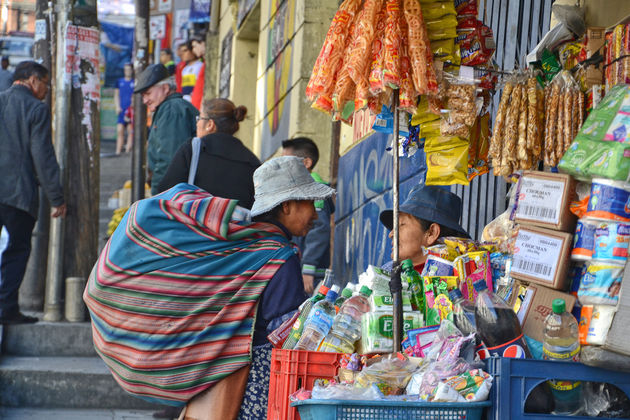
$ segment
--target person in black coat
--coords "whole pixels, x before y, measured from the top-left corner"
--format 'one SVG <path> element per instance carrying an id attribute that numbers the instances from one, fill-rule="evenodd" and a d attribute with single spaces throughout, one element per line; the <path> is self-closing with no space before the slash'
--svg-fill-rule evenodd
<path id="1" fill-rule="evenodd" d="M 239 200 L 239 205 L 250 209 L 254 200 L 254 194 L 253 173 L 261 164 L 260 160 L 233 135 L 239 128 L 239 122 L 243 120 L 247 112 L 246 106 L 236 106 L 229 99 L 215 98 L 203 102 L 201 112 L 197 120 L 197 136 L 201 138 L 201 148 L 198 166 L 194 184 L 199 187 L 216 196 Z M 192 156 L 192 138 L 179 148 L 169 166 L 166 173 L 159 186 L 159 192 L 164 191 L 179 183 L 188 181 L 189 170 Z"/>

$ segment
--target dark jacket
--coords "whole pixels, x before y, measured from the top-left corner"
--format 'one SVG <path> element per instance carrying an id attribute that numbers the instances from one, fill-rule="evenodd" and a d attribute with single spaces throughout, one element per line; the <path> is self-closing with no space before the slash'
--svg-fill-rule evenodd
<path id="1" fill-rule="evenodd" d="M 239 205 L 251 209 L 254 199 L 253 173 L 261 164 L 258 158 L 236 138 L 226 133 L 213 133 L 201 138 L 201 148 L 197 172 L 194 184 L 199 187 L 216 196 L 239 200 Z M 177 151 L 158 189 L 162 192 L 181 182 L 187 182 L 192 154 L 192 138 Z"/>
<path id="2" fill-rule="evenodd" d="M 51 139 L 50 112 L 46 104 L 35 98 L 29 88 L 19 85 L 15 85 L 0 94 L 0 169 L 2 173 L 0 180 L 0 203 L 26 211 L 36 219 L 38 210 L 38 185 L 41 185 L 52 206 L 56 207 L 64 204 L 63 190 L 60 178 L 60 170 L 56 158 Z"/>
<path id="3" fill-rule="evenodd" d="M 176 152 L 182 144 L 195 135 L 196 129 L 196 117 L 198 113 L 194 106 L 184 99 L 181 94 L 175 93 L 170 95 L 159 105 L 154 113 L 150 133 L 148 139 L 148 166 L 153 174 L 151 186 L 152 194 L 157 194 L 158 186 L 164 176 L 171 161 Z"/>
<path id="4" fill-rule="evenodd" d="M 302 274 L 307 275 L 311 275 L 318 279 L 323 278 L 325 274 L 325 270 L 330 267 L 330 256 L 331 216 L 335 210 L 333 199 L 329 198 L 324 200 L 318 200 L 314 202 L 318 217 L 309 232 L 304 237 L 294 237 L 294 243 L 301 249 Z M 312 177 L 318 182 L 326 184 L 319 175 L 313 172 Z"/>

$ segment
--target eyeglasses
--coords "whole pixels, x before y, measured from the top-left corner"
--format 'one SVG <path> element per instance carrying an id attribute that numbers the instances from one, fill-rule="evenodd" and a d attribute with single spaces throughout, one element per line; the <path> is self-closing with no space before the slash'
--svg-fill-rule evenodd
<path id="1" fill-rule="evenodd" d="M 196 117 L 196 122 L 199 122 L 201 120 L 207 120 L 205 121 L 212 119 L 209 117 L 202 117 L 198 115 Z"/>

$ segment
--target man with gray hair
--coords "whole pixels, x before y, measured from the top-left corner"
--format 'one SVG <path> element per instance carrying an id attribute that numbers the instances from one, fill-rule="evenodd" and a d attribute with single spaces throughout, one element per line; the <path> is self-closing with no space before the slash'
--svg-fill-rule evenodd
<path id="1" fill-rule="evenodd" d="M 143 102 L 153 114 L 148 140 L 148 172 L 147 181 L 151 186 L 151 192 L 153 196 L 159 192 L 158 187 L 173 157 L 180 146 L 195 135 L 198 112 L 191 103 L 183 99 L 182 95 L 176 92 L 176 81 L 169 73 L 165 66 L 161 64 L 155 64 L 147 67 L 137 78 L 134 93 L 141 93 Z"/>

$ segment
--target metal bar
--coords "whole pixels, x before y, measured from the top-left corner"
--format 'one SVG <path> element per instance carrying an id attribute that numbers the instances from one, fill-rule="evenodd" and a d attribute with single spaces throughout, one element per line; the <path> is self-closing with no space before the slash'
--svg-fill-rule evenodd
<path id="1" fill-rule="evenodd" d="M 54 119 L 55 145 L 56 155 L 60 168 L 64 190 L 67 184 L 66 158 L 67 154 L 67 142 L 69 127 L 71 87 L 65 73 L 65 56 L 67 47 L 66 28 L 70 21 L 70 15 L 72 11 L 72 2 L 68 0 L 60 0 L 57 4 L 57 24 L 56 28 L 57 40 L 56 59 L 55 106 Z M 51 220 L 50 227 L 50 237 L 47 275 L 45 291 L 44 321 L 57 322 L 63 318 L 61 301 L 64 284 L 63 279 L 64 227 L 64 218 L 58 217 Z"/>
<path id="2" fill-rule="evenodd" d="M 146 119 L 147 121 L 147 113 L 146 106 L 142 103 L 141 94 L 133 94 L 133 100 L 134 114 L 133 131 L 134 140 L 133 145 L 132 168 L 132 201 L 137 201 L 143 199 L 145 195 L 145 176 L 146 170 L 145 153 L 145 149 L 147 134 Z M 134 47 L 135 52 L 134 69 L 136 77 L 148 66 L 148 45 L 149 23 L 149 0 L 135 0 L 135 5 L 136 9 Z"/>
<path id="3" fill-rule="evenodd" d="M 393 349 L 395 353 L 401 351 L 401 344 L 403 331 L 402 292 L 399 265 L 399 175 L 400 170 L 399 165 L 399 149 L 398 145 L 399 129 L 399 117 L 398 113 L 399 95 L 399 90 L 395 88 L 394 92 L 392 109 L 394 118 L 393 149 L 393 178 L 392 182 L 393 208 L 393 259 L 395 268 L 392 272 L 390 287 L 392 291 L 393 309 Z"/>

